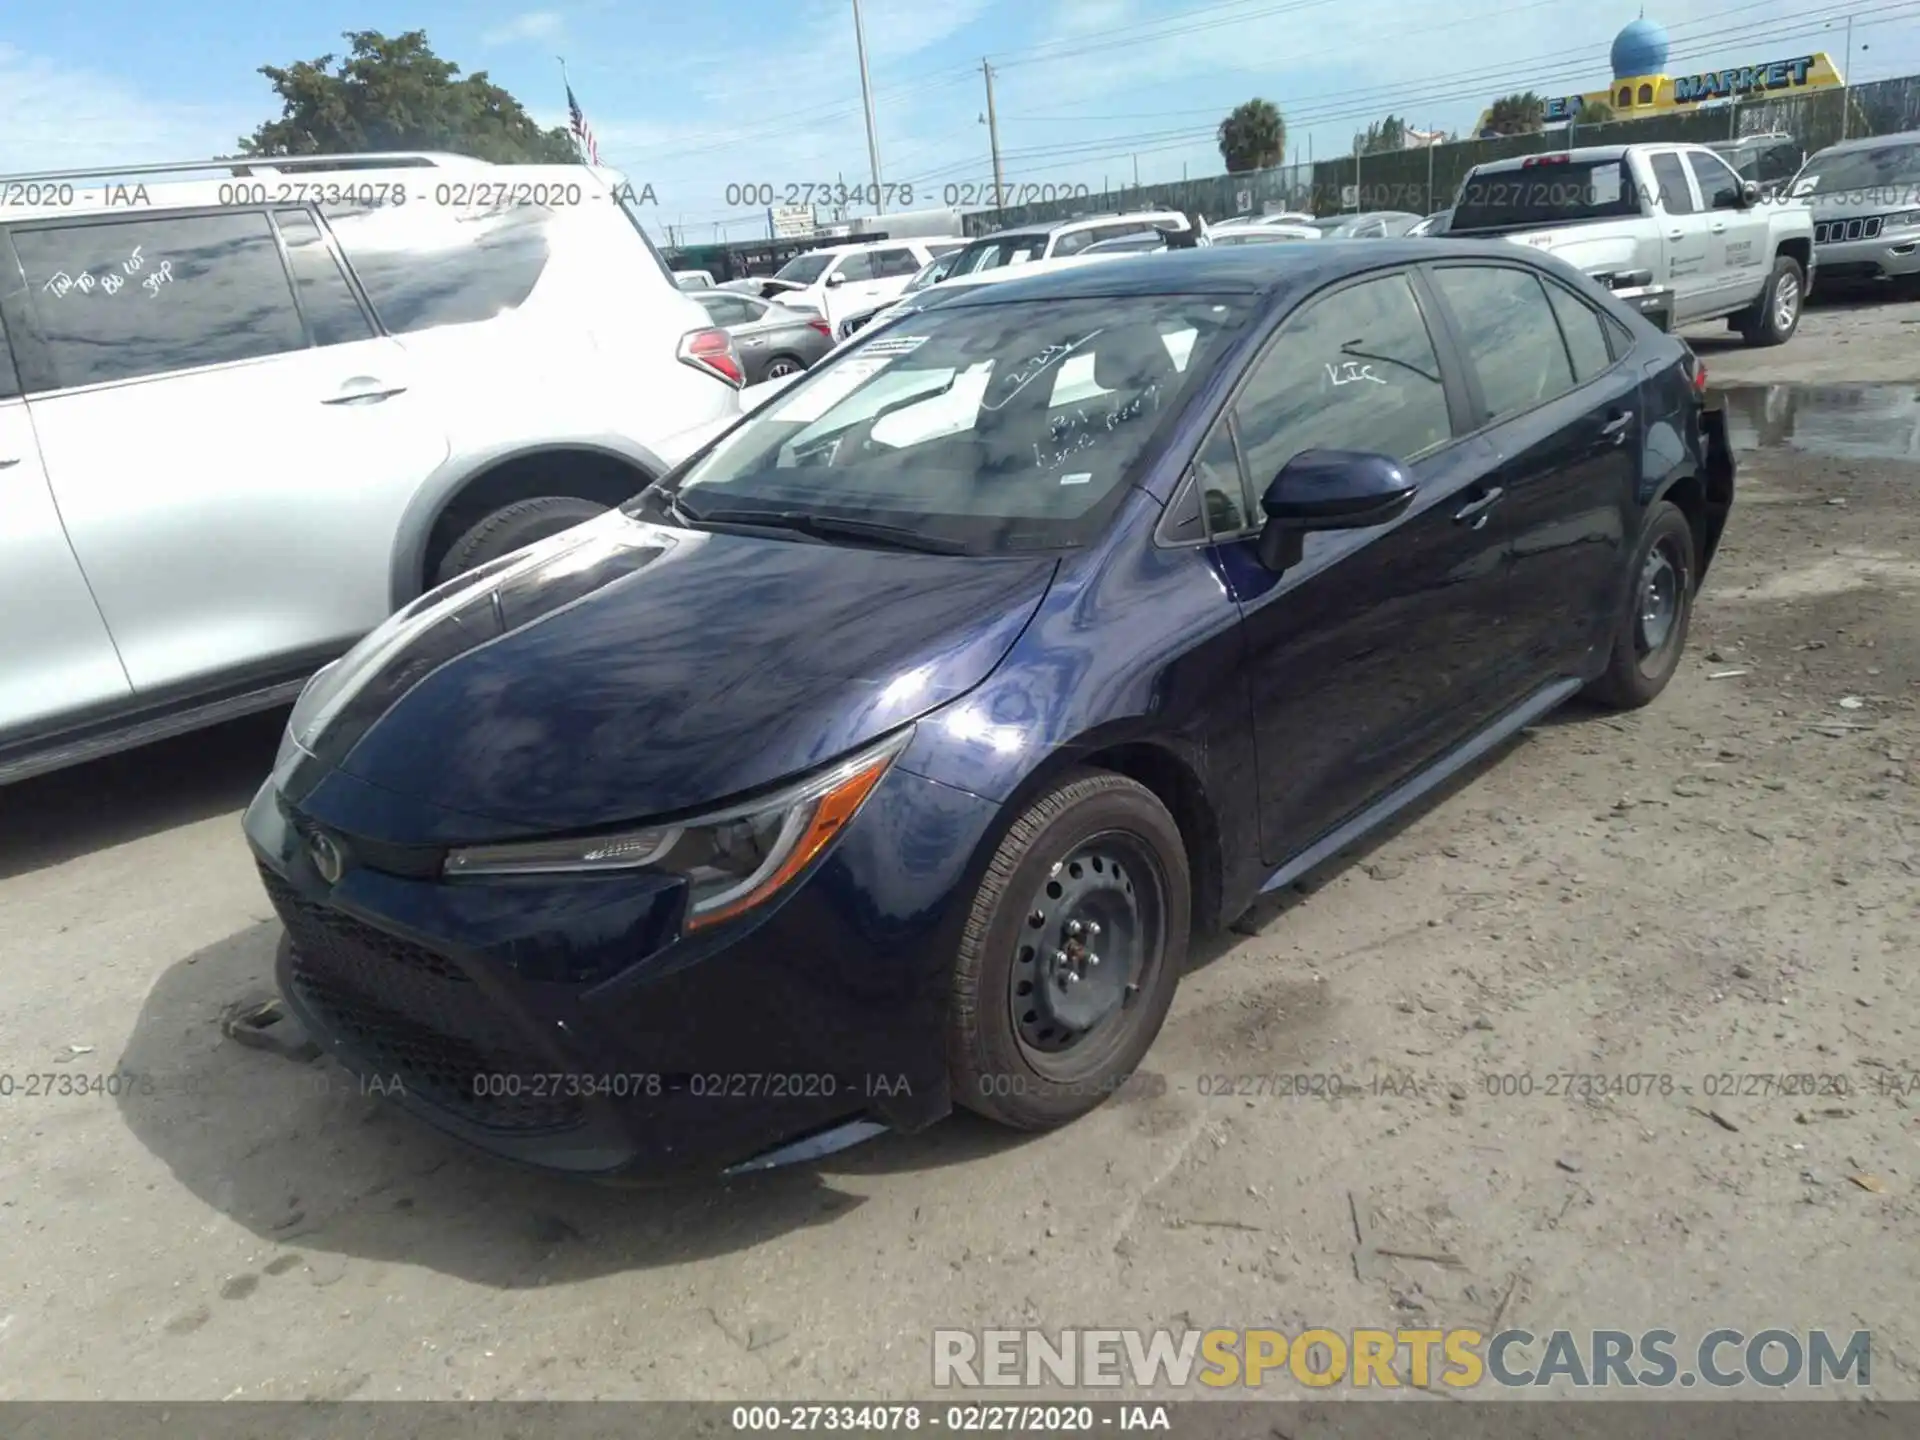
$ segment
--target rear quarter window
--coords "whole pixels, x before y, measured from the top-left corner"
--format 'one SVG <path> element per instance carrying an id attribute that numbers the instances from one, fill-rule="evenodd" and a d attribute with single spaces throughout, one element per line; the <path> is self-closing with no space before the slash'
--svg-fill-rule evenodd
<path id="1" fill-rule="evenodd" d="M 321 209 L 384 327 L 394 334 L 489 320 L 524 303 L 544 273 L 550 254 L 550 211 L 544 207 L 524 206 L 466 214 L 442 207 L 333 205 Z"/>

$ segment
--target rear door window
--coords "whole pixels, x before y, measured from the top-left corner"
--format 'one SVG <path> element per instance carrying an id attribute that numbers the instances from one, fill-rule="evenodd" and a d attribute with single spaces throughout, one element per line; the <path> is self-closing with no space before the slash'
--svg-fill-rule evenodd
<path id="1" fill-rule="evenodd" d="M 1695 213 L 1697 209 L 1686 169 L 1679 155 L 1672 152 L 1663 152 L 1650 157 L 1655 178 L 1657 194 L 1662 207 L 1670 214 L 1678 215 Z"/>
<path id="2" fill-rule="evenodd" d="M 62 389 L 306 350 L 308 343 L 274 231 L 264 210 L 227 212 L 13 229 L 11 237 L 37 325 L 46 342 L 55 385 Z"/>
<path id="3" fill-rule="evenodd" d="M 1487 266 L 1444 266 L 1433 271 L 1433 280 L 1452 315 L 1479 383 L 1486 410 L 1481 419 L 1488 424 L 1531 409 L 1570 390 L 1574 384 L 1573 363 L 1541 281 L 1529 272 L 1515 268 Z"/>
<path id="4" fill-rule="evenodd" d="M 321 210 L 386 330 L 403 334 L 489 320 L 524 303 L 544 273 L 550 255 L 550 210 L 532 205 L 470 212 L 419 203 L 398 206 L 324 205 Z"/>

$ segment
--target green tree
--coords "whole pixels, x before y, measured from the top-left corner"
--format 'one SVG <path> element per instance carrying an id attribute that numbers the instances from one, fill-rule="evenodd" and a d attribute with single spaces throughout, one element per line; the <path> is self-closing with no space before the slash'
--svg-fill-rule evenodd
<path id="1" fill-rule="evenodd" d="M 1281 112 L 1271 101 L 1256 98 L 1238 106 L 1219 124 L 1218 144 L 1230 174 L 1267 168 L 1279 164 L 1284 159 L 1286 128 Z"/>
<path id="2" fill-rule="evenodd" d="M 1528 91 L 1502 97 L 1494 102 L 1489 112 L 1487 128 L 1496 135 L 1512 135 L 1536 132 L 1544 127 L 1545 101 L 1534 92 Z"/>
<path id="3" fill-rule="evenodd" d="M 1617 118 L 1614 109 L 1604 101 L 1585 100 L 1573 118 L 1573 124 L 1587 126 L 1611 123 Z"/>
<path id="4" fill-rule="evenodd" d="M 1371 123 L 1365 133 L 1355 137 L 1355 151 L 1359 154 L 1371 154 L 1401 150 L 1407 147 L 1408 127 L 1402 119 L 1389 114 L 1383 121 Z"/>
<path id="5" fill-rule="evenodd" d="M 423 30 L 389 37 L 377 31 L 345 32 L 352 52 L 342 61 L 331 53 L 286 67 L 260 67 L 283 103 L 283 114 L 239 141 L 242 156 L 336 154 L 419 149 L 451 152 L 495 162 L 571 162 L 580 156 L 566 128 L 541 129 L 512 95 L 490 82 L 484 70 L 462 78 L 459 66 L 434 55 Z"/>

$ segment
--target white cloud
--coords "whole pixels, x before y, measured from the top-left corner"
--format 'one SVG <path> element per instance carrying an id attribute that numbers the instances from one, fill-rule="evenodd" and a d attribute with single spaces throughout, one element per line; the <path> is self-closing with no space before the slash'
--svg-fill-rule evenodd
<path id="1" fill-rule="evenodd" d="M 26 54 L 12 47 L 0 44 L 0 171 L 75 169 L 93 165 L 197 159 L 233 152 L 238 138 L 275 113 L 266 96 L 259 105 L 244 109 L 231 105 L 184 105 L 156 101 L 124 81 Z"/>
<path id="2" fill-rule="evenodd" d="M 517 15 L 502 25 L 486 30 L 481 37 L 482 44 L 491 47 L 548 40 L 557 36 L 563 28 L 563 17 L 556 11 L 530 11 Z"/>

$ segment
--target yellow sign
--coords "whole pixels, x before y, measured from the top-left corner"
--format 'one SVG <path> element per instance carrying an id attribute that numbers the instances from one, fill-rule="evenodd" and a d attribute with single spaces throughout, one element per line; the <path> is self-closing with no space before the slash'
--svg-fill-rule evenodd
<path id="1" fill-rule="evenodd" d="M 1691 110 L 1716 101 L 1761 99 L 1785 93 L 1839 87 L 1846 82 L 1828 55 L 1814 54 L 1679 76 L 1651 75 L 1617 78 L 1610 89 L 1546 98 L 1543 119 L 1549 125 L 1571 122 L 1585 105 L 1605 106 L 1618 119 L 1634 119 L 1650 115 Z M 1488 135 L 1492 108 L 1480 116 L 1475 134 Z"/>

